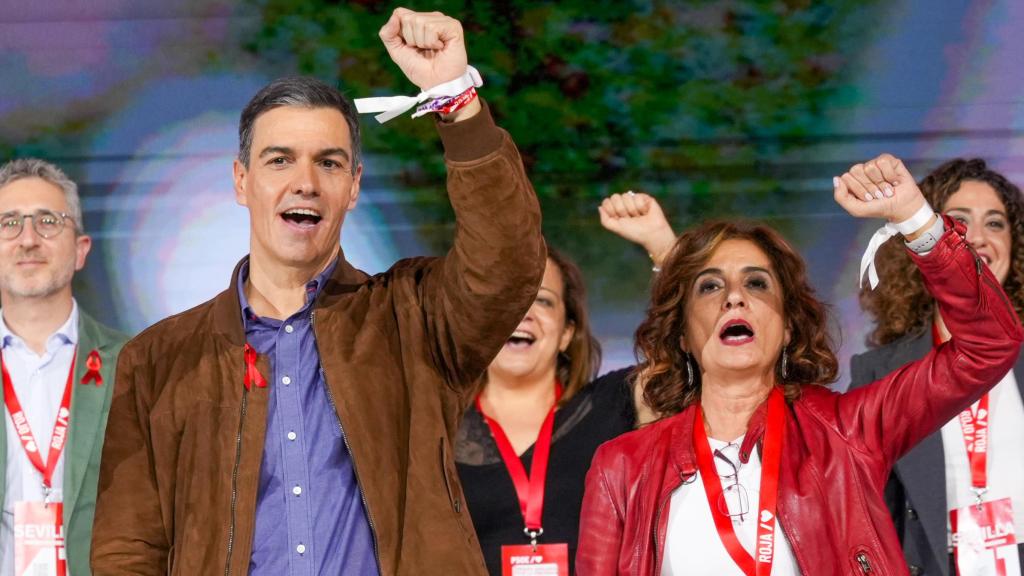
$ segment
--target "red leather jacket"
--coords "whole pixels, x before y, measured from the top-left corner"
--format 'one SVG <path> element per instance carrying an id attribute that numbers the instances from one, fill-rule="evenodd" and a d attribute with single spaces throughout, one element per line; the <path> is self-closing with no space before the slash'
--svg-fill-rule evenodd
<path id="1" fill-rule="evenodd" d="M 893 463 L 919 441 L 936 430 L 998 382 L 1015 362 L 1023 335 L 1019 322 L 999 284 L 964 241 L 964 229 L 946 218 L 947 231 L 930 253 L 915 259 L 953 337 L 919 361 L 908 364 L 872 384 L 842 395 L 818 386 L 805 386 L 801 397 L 789 405 L 779 484 L 778 518 L 803 575 L 887 575 L 908 574 L 896 532 L 883 499 L 883 491 Z M 577 556 L 577 572 L 580 576 L 627 575 L 660 575 L 672 491 L 697 472 L 692 434 L 696 405 L 680 413 L 606 443 L 596 452 L 586 483 Z M 745 461 L 763 436 L 765 409 L 763 405 L 752 415 L 740 456 Z"/>

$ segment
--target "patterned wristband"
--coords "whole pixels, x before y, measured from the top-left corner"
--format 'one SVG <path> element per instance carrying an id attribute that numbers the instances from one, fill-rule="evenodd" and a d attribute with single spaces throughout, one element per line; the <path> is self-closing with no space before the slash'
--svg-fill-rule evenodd
<path id="1" fill-rule="evenodd" d="M 429 113 L 450 114 L 464 107 L 477 97 L 477 90 L 472 86 L 465 91 L 455 96 L 433 99 L 418 106 L 414 116 L 417 117 Z"/>

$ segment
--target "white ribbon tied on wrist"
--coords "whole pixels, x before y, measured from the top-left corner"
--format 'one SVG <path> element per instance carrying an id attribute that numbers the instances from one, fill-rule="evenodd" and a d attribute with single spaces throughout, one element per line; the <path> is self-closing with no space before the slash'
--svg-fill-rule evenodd
<path id="1" fill-rule="evenodd" d="M 457 96 L 472 87 L 479 87 L 483 85 L 482 79 L 478 71 L 473 66 L 467 66 L 466 72 L 460 77 L 436 86 L 420 93 L 416 96 L 404 96 L 374 97 L 355 99 L 354 102 L 359 113 L 381 113 L 374 117 L 380 123 L 384 123 L 404 113 L 419 104 L 428 100 Z M 428 109 L 413 114 L 412 119 L 429 113 Z"/>
<path id="2" fill-rule="evenodd" d="M 870 286 L 872 290 L 876 288 L 880 282 L 874 260 L 876 253 L 884 243 L 897 234 L 909 235 L 923 227 L 931 218 L 934 212 L 930 205 L 926 201 L 917 212 L 907 220 L 897 223 L 887 223 L 873 234 L 862 257 L 860 268 L 859 285 L 862 286 L 865 272 L 867 272 Z"/>
<path id="3" fill-rule="evenodd" d="M 863 282 L 865 271 L 867 271 L 869 284 L 872 290 L 876 288 L 879 283 L 879 279 L 874 260 L 875 255 L 882 245 L 891 238 L 899 233 L 895 226 L 891 223 L 887 223 L 873 234 L 865 251 L 862 257 L 860 268 L 859 282 L 859 286 L 863 286 Z"/>

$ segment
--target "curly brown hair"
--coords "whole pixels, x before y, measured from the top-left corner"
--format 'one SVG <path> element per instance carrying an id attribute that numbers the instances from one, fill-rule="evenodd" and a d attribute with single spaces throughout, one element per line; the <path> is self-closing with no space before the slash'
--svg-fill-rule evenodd
<path id="1" fill-rule="evenodd" d="M 920 334 L 931 325 L 934 313 L 934 301 L 923 285 L 921 274 L 900 242 L 890 241 L 881 247 L 875 257 L 875 264 L 882 282 L 875 290 L 862 286 L 859 297 L 862 308 L 872 317 L 877 325 L 867 338 L 867 344 L 873 347 L 888 344 L 904 336 Z M 1011 265 L 1003 286 L 1019 317 L 1024 318 L 1024 250 L 1017 250 L 1017 240 L 1024 237 L 1024 203 L 1019 188 L 1002 175 L 988 168 L 984 160 L 957 158 L 944 163 L 927 175 L 918 185 L 931 206 L 943 212 L 948 199 L 958 191 L 965 181 L 975 181 L 990 184 L 1005 206 L 1011 234 Z"/>
<path id="2" fill-rule="evenodd" d="M 651 302 L 645 319 L 636 332 L 636 354 L 640 361 L 635 372 L 645 384 L 644 398 L 651 409 L 662 416 L 674 415 L 699 400 L 701 387 L 700 372 L 695 359 L 683 351 L 680 345 L 686 329 L 686 306 L 692 295 L 696 278 L 721 244 L 728 240 L 747 240 L 758 246 L 768 257 L 783 290 L 784 318 L 792 333 L 788 347 L 788 368 L 785 379 L 777 365 L 776 376 L 790 400 L 797 399 L 803 385 L 826 385 L 836 380 L 838 365 L 828 328 L 827 308 L 815 297 L 813 288 L 809 285 L 803 260 L 779 234 L 768 226 L 751 222 L 711 221 L 680 235 L 653 284 Z M 688 385 L 687 369 L 693 369 L 693 385 Z"/>

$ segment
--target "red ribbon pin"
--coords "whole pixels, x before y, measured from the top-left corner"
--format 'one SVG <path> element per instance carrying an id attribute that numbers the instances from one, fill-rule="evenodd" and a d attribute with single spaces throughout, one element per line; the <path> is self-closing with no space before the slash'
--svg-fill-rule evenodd
<path id="1" fill-rule="evenodd" d="M 103 379 L 100 371 L 102 367 L 102 361 L 97 349 L 93 349 L 87 357 L 86 362 L 87 371 L 81 380 L 81 384 L 88 384 L 93 381 L 97 387 L 103 384 Z"/>
<path id="2" fill-rule="evenodd" d="M 244 380 L 245 389 L 250 391 L 253 384 L 259 388 L 267 387 L 267 382 L 258 370 L 256 364 L 258 355 L 255 349 L 247 342 L 244 349 L 246 368 Z"/>

